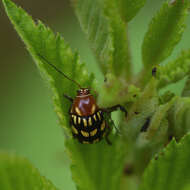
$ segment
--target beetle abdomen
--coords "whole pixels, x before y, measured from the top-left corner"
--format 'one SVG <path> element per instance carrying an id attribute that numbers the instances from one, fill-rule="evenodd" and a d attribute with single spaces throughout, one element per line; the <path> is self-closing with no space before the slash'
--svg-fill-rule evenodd
<path id="1" fill-rule="evenodd" d="M 102 138 L 105 133 L 106 123 L 104 119 L 102 111 L 99 110 L 92 115 L 86 116 L 80 116 L 73 114 L 71 114 L 72 132 L 74 137 L 76 137 L 81 143 L 86 144 L 99 142 Z"/>

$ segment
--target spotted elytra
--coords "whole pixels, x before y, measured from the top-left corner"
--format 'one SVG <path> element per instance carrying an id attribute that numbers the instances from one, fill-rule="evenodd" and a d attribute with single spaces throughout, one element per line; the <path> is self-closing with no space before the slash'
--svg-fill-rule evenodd
<path id="1" fill-rule="evenodd" d="M 75 98 L 74 99 L 70 97 L 67 95 L 63 94 L 65 98 L 69 100 L 72 103 L 71 108 L 69 111 L 71 128 L 72 133 L 74 138 L 78 139 L 79 142 L 83 144 L 91 144 L 99 142 L 104 137 L 108 144 L 112 144 L 111 143 L 108 138 L 108 134 L 109 134 L 111 128 L 108 126 L 106 121 L 104 118 L 103 113 L 110 113 L 118 109 L 118 108 L 125 113 L 126 117 L 127 116 L 127 112 L 125 108 L 124 107 L 120 105 L 116 105 L 108 108 L 99 108 L 94 97 L 90 92 L 91 91 L 87 88 L 82 88 L 79 83 L 71 79 L 56 67 L 54 65 L 47 61 L 47 59 L 42 56 L 38 54 L 39 57 L 53 68 L 63 76 L 74 83 L 79 87 L 79 90 L 77 90 L 77 94 Z"/>

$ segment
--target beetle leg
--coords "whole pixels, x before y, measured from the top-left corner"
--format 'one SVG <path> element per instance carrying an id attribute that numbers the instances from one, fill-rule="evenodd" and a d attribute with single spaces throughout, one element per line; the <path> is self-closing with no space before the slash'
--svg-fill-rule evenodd
<path id="1" fill-rule="evenodd" d="M 70 101 L 73 102 L 73 98 L 72 98 L 69 96 L 65 94 L 63 94 L 64 98 L 65 98 Z"/>
<path id="2" fill-rule="evenodd" d="M 126 118 L 128 114 L 128 113 L 126 109 L 122 106 L 120 104 L 107 108 L 102 108 L 102 111 L 109 113 L 110 113 L 117 110 L 118 109 L 120 109 L 123 113 L 124 111 Z"/>
<path id="3" fill-rule="evenodd" d="M 157 68 L 155 66 L 152 70 L 152 76 L 155 77 L 156 77 Z"/>
<path id="4" fill-rule="evenodd" d="M 148 117 L 145 122 L 140 131 L 141 132 L 146 132 L 149 126 L 151 118 L 149 117 Z"/>
<path id="5" fill-rule="evenodd" d="M 106 129 L 107 129 L 105 137 L 105 139 L 108 145 L 112 145 L 112 144 L 109 138 L 109 135 L 111 131 L 110 127 L 107 125 L 107 122 L 106 124 Z"/>
<path id="6" fill-rule="evenodd" d="M 108 145 L 112 145 L 111 141 L 109 139 L 107 134 L 105 137 L 105 139 Z"/>

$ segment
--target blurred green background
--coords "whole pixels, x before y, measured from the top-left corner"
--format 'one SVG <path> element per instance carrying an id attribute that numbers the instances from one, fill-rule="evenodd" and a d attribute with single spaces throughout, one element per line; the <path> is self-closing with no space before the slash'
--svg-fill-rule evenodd
<path id="1" fill-rule="evenodd" d="M 1 2 L 0 5 L 0 91 L 0 149 L 14 151 L 28 158 L 40 171 L 44 175 L 52 181 L 58 188 L 63 189 L 72 190 L 76 188 L 72 180 L 69 168 L 69 160 L 64 150 L 64 138 L 62 129 L 58 124 L 57 118 L 53 110 L 50 91 L 47 86 L 42 80 L 38 71 L 24 45 L 16 33 L 6 15 Z M 89 47 L 84 35 L 81 31 L 79 25 L 68 0 L 56 0 L 52 1 L 38 0 L 27 1 L 21 0 L 14 0 L 14 2 L 23 7 L 33 18 L 42 20 L 46 25 L 50 26 L 53 31 L 61 33 L 74 50 L 78 50 L 82 59 L 86 62 L 89 72 L 95 71 L 97 79 L 102 81 L 103 78 L 96 65 L 95 60 Z M 141 67 L 141 44 L 149 23 L 156 10 L 158 10 L 164 0 L 154 1 L 148 0 L 146 5 L 129 25 L 129 30 L 130 42 L 135 71 L 139 71 Z M 171 57 L 167 61 L 173 59 L 179 53 L 181 49 L 188 49 L 190 46 L 190 16 L 187 22 L 187 27 L 182 40 L 175 50 Z M 180 94 L 184 81 L 172 86 L 168 87 L 178 94 Z"/>

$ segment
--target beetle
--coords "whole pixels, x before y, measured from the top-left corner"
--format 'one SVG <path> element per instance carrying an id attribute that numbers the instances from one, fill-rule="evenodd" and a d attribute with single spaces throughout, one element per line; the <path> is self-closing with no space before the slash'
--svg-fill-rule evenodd
<path id="1" fill-rule="evenodd" d="M 111 143 L 108 138 L 111 129 L 104 118 L 104 113 L 108 113 L 109 114 L 114 111 L 118 109 L 119 109 L 124 112 L 127 117 L 127 112 L 125 108 L 119 104 L 108 108 L 99 108 L 94 97 L 90 92 L 90 89 L 81 87 L 79 83 L 74 80 L 70 78 L 66 75 L 54 65 L 50 63 L 47 59 L 42 56 L 38 54 L 38 55 L 44 62 L 48 64 L 63 76 L 74 83 L 79 87 L 79 90 L 77 90 L 77 94 L 75 98 L 74 99 L 69 96 L 65 94 L 63 94 L 64 97 L 71 102 L 71 107 L 69 111 L 71 128 L 74 139 L 75 137 L 80 143 L 85 144 L 93 144 L 98 142 L 102 140 L 104 136 L 108 144 L 112 144 Z"/>

